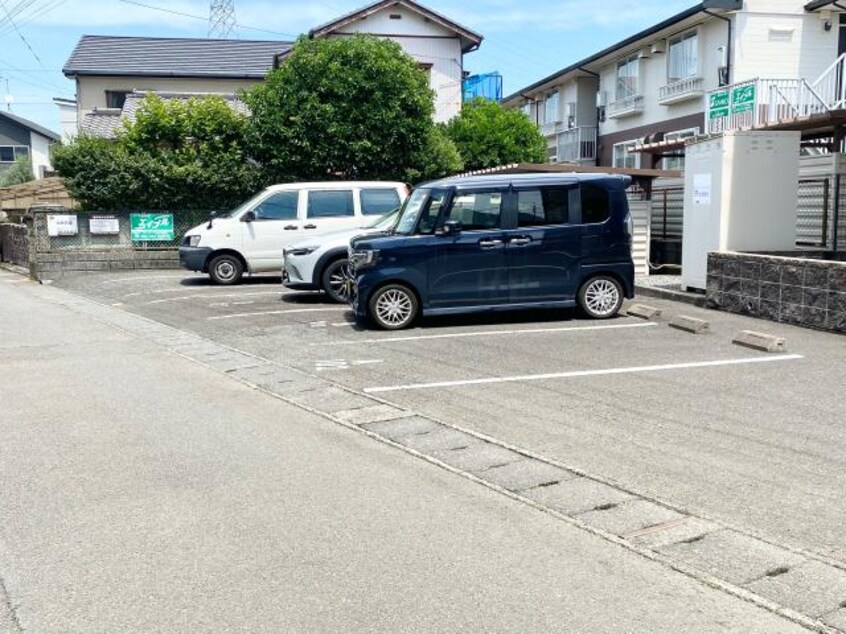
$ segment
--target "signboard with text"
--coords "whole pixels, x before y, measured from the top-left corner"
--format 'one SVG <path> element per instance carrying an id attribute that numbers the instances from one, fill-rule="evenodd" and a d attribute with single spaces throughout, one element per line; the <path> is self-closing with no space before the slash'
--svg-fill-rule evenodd
<path id="1" fill-rule="evenodd" d="M 174 238 L 174 229 L 173 214 L 167 213 L 134 213 L 130 215 L 130 231 L 132 242 L 155 241 L 172 241 Z"/>
<path id="2" fill-rule="evenodd" d="M 717 92 L 709 94 L 709 118 L 713 119 L 716 118 L 728 116 L 729 110 L 729 100 L 730 96 L 728 90 Z"/>
<path id="3" fill-rule="evenodd" d="M 76 214 L 48 214 L 47 219 L 48 235 L 52 237 L 65 236 L 73 236 L 78 235 L 78 222 Z"/>
<path id="4" fill-rule="evenodd" d="M 731 114 L 739 114 L 753 110 L 755 101 L 755 84 L 750 84 L 733 88 L 731 92 Z"/>
<path id="5" fill-rule="evenodd" d="M 117 217 L 108 215 L 93 215 L 89 217 L 89 231 L 91 235 L 114 235 L 119 234 L 119 221 Z"/>

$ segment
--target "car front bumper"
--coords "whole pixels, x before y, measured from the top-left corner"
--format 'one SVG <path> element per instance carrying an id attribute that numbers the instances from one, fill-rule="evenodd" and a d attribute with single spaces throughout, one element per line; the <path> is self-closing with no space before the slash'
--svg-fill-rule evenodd
<path id="1" fill-rule="evenodd" d="M 206 265 L 208 258 L 212 251 L 211 247 L 193 247 L 184 245 L 179 247 L 179 257 L 180 265 L 184 268 L 192 271 L 207 272 Z"/>

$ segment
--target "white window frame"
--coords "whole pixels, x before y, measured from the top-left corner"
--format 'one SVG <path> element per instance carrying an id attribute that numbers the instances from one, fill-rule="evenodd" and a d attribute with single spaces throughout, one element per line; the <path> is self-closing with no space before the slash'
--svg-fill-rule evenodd
<path id="1" fill-rule="evenodd" d="M 546 94 L 544 101 L 544 124 L 553 124 L 561 121 L 560 102 L 560 91 L 557 89 Z"/>
<path id="2" fill-rule="evenodd" d="M 29 146 L 23 145 L 13 145 L 0 145 L 0 147 L 5 148 L 11 148 L 13 152 L 13 157 L 12 161 L 4 161 L 0 160 L 0 164 L 11 164 L 15 162 L 20 156 L 25 156 L 29 157 L 31 154 Z"/>
<path id="3" fill-rule="evenodd" d="M 640 61 L 639 56 L 635 54 L 620 60 L 616 63 L 615 80 L 615 101 L 621 101 L 634 97 L 640 94 Z M 621 75 L 621 70 L 625 68 L 634 68 L 634 75 Z M 633 86 L 627 87 L 622 79 L 634 77 Z"/>
<path id="4" fill-rule="evenodd" d="M 700 134 L 700 127 L 692 127 L 665 133 L 664 138 L 665 141 L 670 141 L 694 137 Z M 684 171 L 685 161 L 685 157 L 671 157 L 662 160 L 660 164 L 662 169 Z"/>
<path id="5" fill-rule="evenodd" d="M 643 138 L 637 138 L 614 144 L 612 150 L 612 166 L 616 168 L 631 169 L 639 169 L 641 164 L 641 154 L 629 152 L 626 148 L 643 143 Z M 621 159 L 623 160 L 618 160 L 618 149 L 623 149 Z M 632 164 L 627 164 L 630 160 Z"/>
<path id="6" fill-rule="evenodd" d="M 667 60 L 666 67 L 668 85 L 681 81 L 694 78 L 699 76 L 699 45 L 698 30 L 692 30 L 669 39 L 667 46 Z M 672 74 L 673 69 L 674 49 L 677 55 L 681 55 L 683 60 L 680 65 L 684 66 L 678 77 L 673 77 Z"/>
<path id="7" fill-rule="evenodd" d="M 527 100 L 520 107 L 520 111 L 524 113 L 527 117 L 531 119 L 531 102 Z"/>

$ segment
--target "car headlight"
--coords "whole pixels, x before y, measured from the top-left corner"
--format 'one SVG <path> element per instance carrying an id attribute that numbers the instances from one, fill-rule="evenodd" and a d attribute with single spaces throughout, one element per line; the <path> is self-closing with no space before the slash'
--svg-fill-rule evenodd
<path id="1" fill-rule="evenodd" d="M 373 266 L 378 260 L 379 254 L 378 250 L 369 249 L 367 250 L 355 250 L 350 253 L 350 264 L 354 269 L 359 270 Z"/>
<path id="2" fill-rule="evenodd" d="M 308 246 L 304 247 L 294 248 L 284 250 L 284 254 L 286 257 L 291 256 L 305 256 L 311 254 L 319 248 L 318 246 Z"/>
<path id="3" fill-rule="evenodd" d="M 188 235 L 185 239 L 185 244 L 188 246 L 194 247 L 198 246 L 201 240 L 201 235 Z"/>

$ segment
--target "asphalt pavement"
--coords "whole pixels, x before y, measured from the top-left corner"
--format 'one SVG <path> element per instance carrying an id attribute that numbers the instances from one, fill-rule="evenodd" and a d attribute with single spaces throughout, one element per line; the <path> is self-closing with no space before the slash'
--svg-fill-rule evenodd
<path id="1" fill-rule="evenodd" d="M 801 370 L 826 387 L 832 372 L 842 372 L 842 337 L 818 342 L 819 333 L 790 336 L 798 358 L 772 362 L 723 342 L 721 325 L 708 343 L 658 325 L 621 319 L 601 330 L 565 314 L 428 322 L 403 334 L 374 333 L 347 322 L 343 308 L 323 304 L 318 297 L 282 294 L 272 283 L 217 290 L 174 274 L 106 276 L 65 283 L 75 294 L 0 272 L 0 361 L 3 428 L 0 455 L 0 632 L 237 631 L 346 631 L 789 632 L 838 626 L 839 568 L 823 558 L 839 551 L 841 535 L 827 529 L 842 510 L 811 520 L 798 548 L 780 551 L 772 530 L 765 542 L 730 526 L 748 518 L 734 504 L 777 485 L 782 468 L 804 475 L 786 504 L 816 506 L 842 475 L 841 430 L 831 422 L 829 404 L 813 392 L 796 395 L 801 405 L 815 408 L 805 419 L 804 455 L 786 415 L 761 428 L 771 454 L 756 457 L 751 429 L 778 408 L 752 404 L 751 388 L 762 385 L 765 398 L 779 399 Z M 684 530 L 722 510 L 721 495 L 728 509 L 702 537 L 656 540 L 657 530 Z M 721 560 L 722 574 L 699 573 L 717 553 L 737 550 L 740 539 L 747 566 Z M 702 467 L 692 461 L 696 436 L 711 433 Z M 828 591 L 797 595 L 794 588 L 823 579 Z M 776 468 L 768 468 L 765 486 L 754 477 L 767 457 Z M 695 492 L 701 471 L 710 470 L 713 484 Z M 726 422 L 726 412 L 746 398 L 750 403 Z M 323 346 L 356 351 L 324 354 Z M 728 421 L 745 429 L 730 436 Z M 723 492 L 722 482 L 746 484 Z"/>

